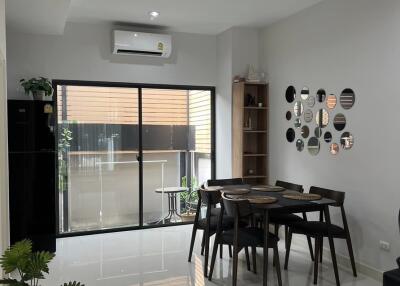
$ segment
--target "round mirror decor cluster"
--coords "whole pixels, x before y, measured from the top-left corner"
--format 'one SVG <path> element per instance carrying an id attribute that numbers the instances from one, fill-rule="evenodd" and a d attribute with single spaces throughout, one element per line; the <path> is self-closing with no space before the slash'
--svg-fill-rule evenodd
<path id="1" fill-rule="evenodd" d="M 325 148 L 333 155 L 338 155 L 341 150 L 351 150 L 354 144 L 354 134 L 344 129 L 348 128 L 349 123 L 346 117 L 346 113 L 355 105 L 355 93 L 353 89 L 349 88 L 343 89 L 338 97 L 333 93 L 327 93 L 326 89 L 320 88 L 313 91 L 308 86 L 304 86 L 300 89 L 300 96 L 296 96 L 296 89 L 293 85 L 289 85 L 286 90 L 285 96 L 287 103 L 290 103 L 292 107 L 286 112 L 286 119 L 291 125 L 286 132 L 286 138 L 289 143 L 295 142 L 297 151 L 301 152 L 306 148 L 311 155 L 316 156 Z M 297 139 L 295 129 L 299 129 Z"/>

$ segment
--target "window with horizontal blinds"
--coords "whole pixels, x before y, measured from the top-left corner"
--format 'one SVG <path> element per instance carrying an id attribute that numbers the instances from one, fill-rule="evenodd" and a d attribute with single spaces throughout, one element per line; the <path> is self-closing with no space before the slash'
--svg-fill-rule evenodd
<path id="1" fill-rule="evenodd" d="M 211 153 L 211 107 L 210 103 L 211 97 L 210 91 L 198 90 L 189 91 L 189 125 L 194 126 L 195 147 L 195 152 L 206 153 Z"/>
<path id="2" fill-rule="evenodd" d="M 59 112 L 58 117 L 59 121 L 65 120 L 78 123 L 111 124 L 138 124 L 138 118 L 137 114 L 138 104 L 138 89 L 134 88 L 101 87 L 85 86 L 58 86 L 58 96 L 59 94 L 58 107 Z M 150 125 L 188 125 L 187 115 L 188 109 L 187 103 L 188 90 L 178 90 L 146 89 L 143 93 L 143 103 L 142 108 L 143 124 Z M 66 100 L 66 108 L 63 110 L 63 100 Z M 63 112 L 65 113 L 63 119 Z"/>

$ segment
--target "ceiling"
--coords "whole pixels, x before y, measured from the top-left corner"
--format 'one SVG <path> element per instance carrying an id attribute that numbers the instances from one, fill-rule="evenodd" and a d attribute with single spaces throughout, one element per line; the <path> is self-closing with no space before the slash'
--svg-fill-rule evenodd
<path id="1" fill-rule="evenodd" d="M 323 0 L 34 0 L 6 0 L 7 25 L 33 33 L 46 33 L 53 34 L 62 33 L 66 21 L 91 23 L 104 22 L 114 22 L 138 25 L 152 25 L 172 31 L 208 34 L 217 34 L 233 26 L 256 27 L 262 27 L 293 14 L 322 1 Z M 152 21 L 148 15 L 149 11 L 158 11 L 161 15 Z"/>

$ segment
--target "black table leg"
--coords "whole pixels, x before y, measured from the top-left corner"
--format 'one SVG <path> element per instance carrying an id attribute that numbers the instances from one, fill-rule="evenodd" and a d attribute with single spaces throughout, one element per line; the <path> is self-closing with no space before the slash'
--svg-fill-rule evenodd
<path id="1" fill-rule="evenodd" d="M 335 250 L 333 237 L 329 230 L 328 233 L 328 237 L 331 255 L 334 271 L 336 283 L 337 286 L 340 286 L 340 283 L 338 269 L 337 263 Z M 325 219 L 328 226 L 328 230 L 330 229 L 331 223 L 329 210 L 329 206 L 327 205 L 324 207 Z M 315 257 L 316 260 L 319 258 Z"/>
<path id="2" fill-rule="evenodd" d="M 265 209 L 264 212 L 264 238 L 263 257 L 264 262 L 263 265 L 263 286 L 267 286 L 268 282 L 267 283 L 268 279 L 267 273 L 268 271 L 268 246 L 269 226 L 269 214 L 268 209 Z"/>

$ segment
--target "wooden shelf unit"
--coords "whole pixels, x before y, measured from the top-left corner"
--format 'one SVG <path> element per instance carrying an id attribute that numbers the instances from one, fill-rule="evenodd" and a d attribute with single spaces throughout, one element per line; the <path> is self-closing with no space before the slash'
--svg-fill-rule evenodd
<path id="1" fill-rule="evenodd" d="M 233 177 L 242 177 L 246 183 L 253 184 L 268 184 L 268 117 L 269 113 L 268 84 L 259 84 L 240 82 L 233 84 L 232 119 L 232 173 Z M 254 98 L 254 103 L 248 107 L 249 95 Z M 262 106 L 257 105 L 262 102 Z"/>

